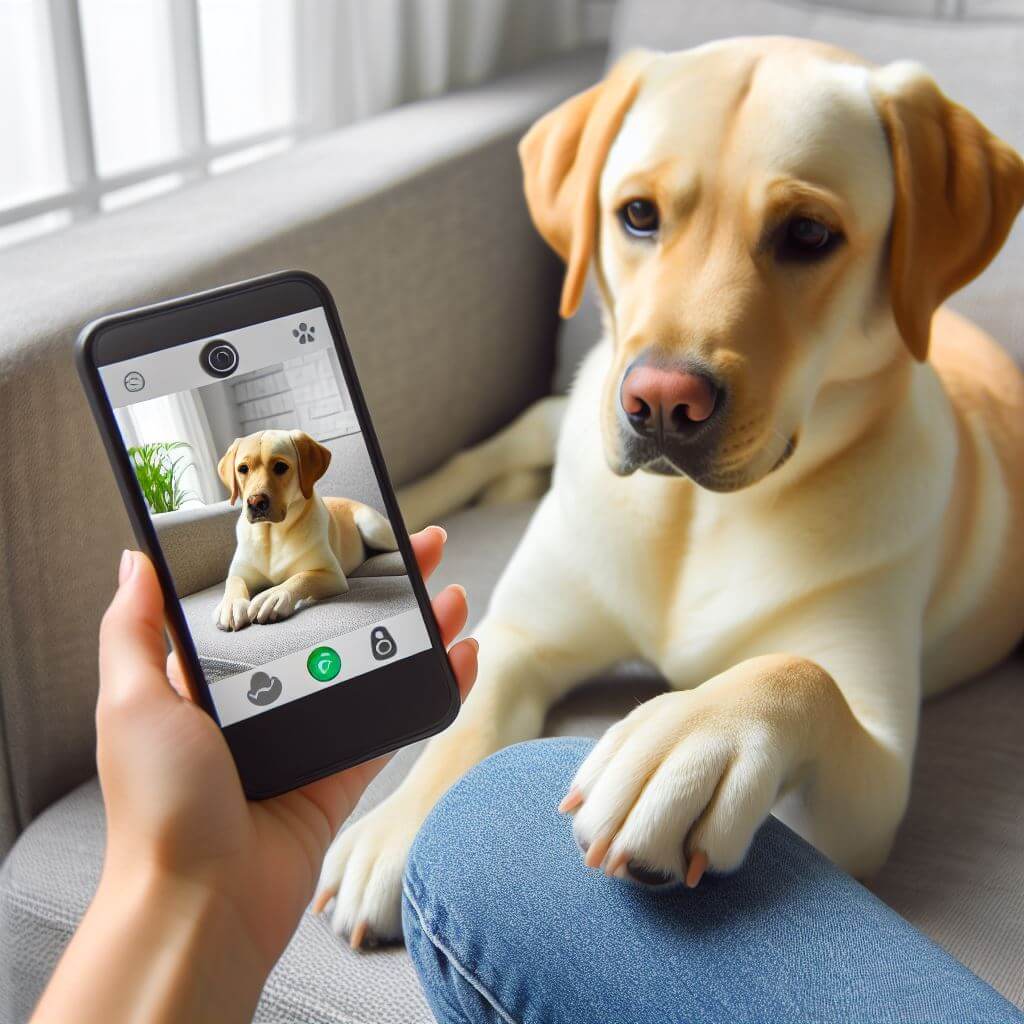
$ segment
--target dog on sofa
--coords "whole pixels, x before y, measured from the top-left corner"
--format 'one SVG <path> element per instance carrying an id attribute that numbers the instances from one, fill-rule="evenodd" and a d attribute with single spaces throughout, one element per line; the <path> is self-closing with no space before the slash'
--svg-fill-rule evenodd
<path id="1" fill-rule="evenodd" d="M 912 63 L 876 67 L 831 46 L 791 38 L 725 40 L 676 54 L 628 54 L 602 82 L 540 119 L 520 144 L 527 201 L 537 229 L 567 264 L 561 314 L 573 315 L 592 265 L 603 301 L 605 336 L 584 361 L 562 416 L 551 399 L 498 439 L 462 456 L 411 494 L 421 509 L 442 483 L 472 494 L 496 467 L 529 473 L 542 466 L 552 426 L 561 417 L 552 484 L 498 585 L 480 631 L 480 679 L 455 725 L 432 742 L 396 793 L 338 837 L 322 871 L 320 905 L 335 896 L 332 926 L 354 942 L 399 937 L 401 877 L 407 851 L 430 806 L 470 766 L 505 745 L 539 735 L 549 706 L 575 684 L 618 660 L 639 656 L 656 665 L 672 687 L 609 729 L 584 762 L 563 801 L 588 866 L 654 884 L 736 869 L 763 819 L 773 811 L 848 872 L 866 877 L 884 862 L 907 803 L 920 702 L 985 670 L 1019 643 L 1024 618 L 1024 377 L 993 339 L 940 304 L 983 270 L 1002 245 L 1024 200 L 1024 161 Z"/>
<path id="2" fill-rule="evenodd" d="M 241 497 L 242 509 L 236 528 L 237 544 L 226 581 L 223 599 L 214 611 L 214 623 L 224 631 L 240 630 L 252 623 L 266 624 L 286 619 L 303 605 L 342 594 L 349 590 L 347 576 L 368 558 L 369 552 L 391 552 L 398 548 L 390 522 L 377 510 L 351 499 L 318 496 L 313 487 L 329 467 L 332 452 L 303 431 L 266 430 L 236 439 L 218 463 L 218 474 L 229 492 L 232 505 Z"/>

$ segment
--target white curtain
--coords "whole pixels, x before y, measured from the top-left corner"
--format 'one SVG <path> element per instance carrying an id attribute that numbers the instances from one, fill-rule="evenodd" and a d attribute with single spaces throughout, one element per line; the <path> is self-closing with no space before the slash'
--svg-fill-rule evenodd
<path id="1" fill-rule="evenodd" d="M 438 95 L 446 91 L 475 84 L 581 44 L 584 0 L 309 0 L 321 46 L 318 58 L 326 62 L 316 87 L 329 97 L 324 115 L 329 127 L 348 123 L 408 101 Z"/>
<path id="2" fill-rule="evenodd" d="M 183 464 L 190 464 L 182 479 L 182 486 L 190 495 L 184 505 L 208 504 L 223 500 L 224 492 L 216 472 L 217 458 L 210 428 L 204 409 L 192 392 L 180 392 L 119 409 L 114 411 L 126 446 L 179 441 L 187 443 L 191 450 L 183 454 Z"/>

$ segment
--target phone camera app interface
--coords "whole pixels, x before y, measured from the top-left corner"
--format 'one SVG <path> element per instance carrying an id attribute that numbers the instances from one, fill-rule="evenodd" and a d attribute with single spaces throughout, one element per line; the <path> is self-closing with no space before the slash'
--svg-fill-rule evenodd
<path id="1" fill-rule="evenodd" d="M 318 308 L 104 366 L 100 370 L 131 463 L 168 565 L 221 724 L 225 726 L 322 692 L 429 648 L 429 636 L 385 507 L 323 309 Z"/>

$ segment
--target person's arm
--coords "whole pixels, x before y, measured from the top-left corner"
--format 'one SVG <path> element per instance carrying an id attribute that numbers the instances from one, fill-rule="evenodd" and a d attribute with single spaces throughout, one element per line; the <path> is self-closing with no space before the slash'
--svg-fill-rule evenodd
<path id="1" fill-rule="evenodd" d="M 149 1021 L 154 1022 L 217 1021 L 226 1023 L 251 1021 L 269 969 L 263 952 L 255 947 L 234 908 L 206 885 L 179 879 L 157 869 L 147 868 L 114 876 L 105 871 L 92 903 L 62 958 L 33 1017 L 33 1023 Z"/>
<path id="2" fill-rule="evenodd" d="M 117 593 L 104 619 L 100 641 L 100 693 L 97 708 L 98 764 L 107 817 L 107 844 L 101 881 L 94 898 L 35 1011 L 32 1024 L 116 1024 L 123 1022 L 250 1021 L 267 975 L 286 946 L 314 892 L 320 865 L 328 844 L 386 758 L 376 760 L 267 801 L 247 803 L 226 743 L 216 723 L 188 699 L 174 658 L 165 663 L 162 596 L 151 564 L 139 553 L 125 553 Z M 445 644 L 451 643 L 467 621 L 465 591 L 450 586 L 433 601 Z M 464 697 L 475 677 L 477 648 L 472 639 L 453 645 L 448 654 Z M 414 536 L 413 544 L 424 577 L 440 562 L 445 534 L 434 527 Z"/>

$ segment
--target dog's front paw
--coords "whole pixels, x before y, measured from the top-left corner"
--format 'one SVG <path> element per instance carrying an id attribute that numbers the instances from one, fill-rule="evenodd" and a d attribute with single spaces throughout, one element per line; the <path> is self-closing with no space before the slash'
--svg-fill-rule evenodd
<path id="1" fill-rule="evenodd" d="M 739 867 L 757 829 L 770 812 L 783 785 L 787 761 L 786 740 L 743 707 L 728 703 L 720 707 L 695 691 L 665 694 L 648 702 L 610 729 L 584 761 L 563 803 L 563 810 L 574 810 L 574 831 L 589 867 L 603 867 L 607 873 L 653 885 L 683 879 L 695 886 L 706 868 L 725 872 Z"/>
<path id="2" fill-rule="evenodd" d="M 213 620 L 217 627 L 225 631 L 238 631 L 250 625 L 250 616 L 249 612 L 250 602 L 248 598 L 236 598 L 224 597 L 213 613 Z"/>
<path id="3" fill-rule="evenodd" d="M 261 624 L 273 623 L 288 618 L 294 613 L 296 602 L 291 592 L 283 584 L 264 591 L 254 597 L 248 604 L 248 613 L 250 621 Z"/>
<path id="4" fill-rule="evenodd" d="M 328 852 L 322 869 L 316 906 L 320 910 L 333 898 L 334 904 L 330 917 L 331 929 L 340 936 L 348 937 L 353 947 L 401 939 L 401 901 L 402 879 L 408 854 L 422 819 L 421 815 L 404 806 L 393 796 L 339 835 Z"/>

